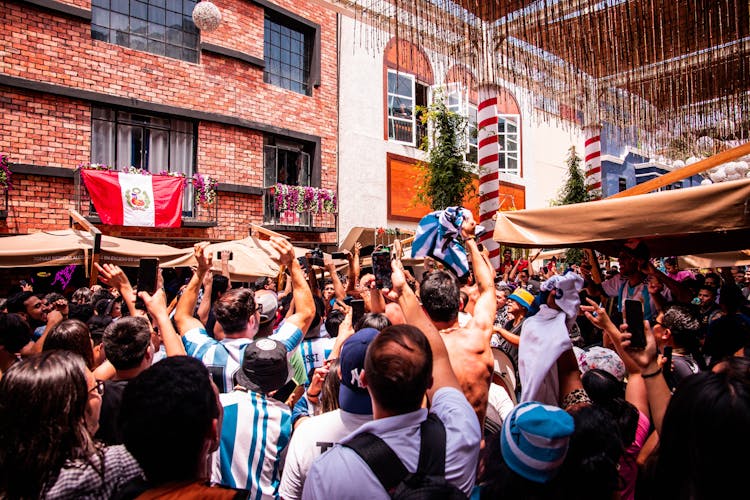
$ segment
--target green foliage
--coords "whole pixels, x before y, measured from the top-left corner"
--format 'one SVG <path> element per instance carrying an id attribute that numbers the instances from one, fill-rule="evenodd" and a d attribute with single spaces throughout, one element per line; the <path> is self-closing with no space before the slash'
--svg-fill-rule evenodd
<path id="1" fill-rule="evenodd" d="M 551 203 L 554 206 L 566 205 L 590 201 L 589 195 L 586 189 L 584 172 L 581 169 L 581 159 L 577 154 L 575 147 L 571 146 L 566 162 L 568 170 L 565 184 L 563 185 L 558 194 L 559 198 Z M 571 248 L 567 250 L 564 261 L 568 264 L 573 264 L 581 262 L 585 257 L 583 250 L 578 248 Z"/>
<path id="2" fill-rule="evenodd" d="M 461 206 L 466 195 L 474 193 L 473 181 L 474 175 L 463 158 L 466 148 L 466 136 L 467 118 L 448 110 L 441 91 L 437 91 L 431 105 L 427 108 L 418 107 L 417 112 L 424 124 L 430 125 L 431 134 L 424 138 L 420 148 L 428 153 L 428 162 L 420 162 L 419 166 L 421 179 L 417 187 L 417 200 L 430 206 L 432 210 L 441 210 L 451 206 Z"/>

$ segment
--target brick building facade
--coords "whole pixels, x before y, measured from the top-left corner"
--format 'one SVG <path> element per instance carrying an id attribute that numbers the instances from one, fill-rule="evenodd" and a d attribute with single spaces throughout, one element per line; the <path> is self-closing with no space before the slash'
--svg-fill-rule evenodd
<path id="1" fill-rule="evenodd" d="M 337 190 L 337 87 L 336 14 L 320 8 L 314 1 L 227 0 L 219 4 L 223 19 L 218 29 L 209 33 L 199 32 L 192 23 L 193 0 L 165 0 L 146 2 L 135 0 L 9 0 L 0 11 L 0 152 L 8 156 L 15 186 L 8 193 L 6 218 L 0 222 L 0 234 L 10 235 L 70 227 L 68 209 L 77 208 L 107 234 L 185 246 L 195 241 L 237 239 L 249 235 L 249 223 L 261 224 L 290 236 L 293 242 L 324 243 L 336 241 L 334 214 L 316 215 L 310 221 L 285 225 L 263 197 L 285 165 L 304 164 L 307 170 L 291 183 Z M 206 174 L 219 181 L 218 206 L 202 215 L 188 192 L 181 229 L 101 226 L 94 214 L 90 214 L 85 191 L 77 186 L 75 167 L 89 162 L 102 163 L 101 157 L 111 158 L 118 168 L 136 163 L 156 173 L 165 170 Z M 101 131 L 111 130 L 112 144 L 107 144 Z M 188 143 L 175 147 L 177 135 Z M 153 158 L 169 158 L 158 164 Z"/>

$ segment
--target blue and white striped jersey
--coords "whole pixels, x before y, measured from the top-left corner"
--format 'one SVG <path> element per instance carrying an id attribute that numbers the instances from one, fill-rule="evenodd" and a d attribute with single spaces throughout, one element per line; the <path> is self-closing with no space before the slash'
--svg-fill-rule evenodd
<path id="1" fill-rule="evenodd" d="M 243 488 L 251 491 L 249 498 L 256 500 L 277 499 L 281 473 L 280 468 L 281 454 L 289 442 L 292 429 L 290 407 L 285 404 L 261 393 L 250 391 L 236 390 L 219 396 L 224 410 L 219 450 L 212 455 L 212 482 L 218 483 L 236 488 Z"/>
<path id="2" fill-rule="evenodd" d="M 188 330 L 182 337 L 187 354 L 201 360 L 207 367 L 220 392 L 225 393 L 232 391 L 234 384 L 233 377 L 236 371 L 240 368 L 246 346 L 254 340 L 247 338 L 216 340 L 207 335 L 205 328 L 201 327 Z M 283 322 L 270 337 L 282 343 L 287 350 L 287 358 L 291 358 L 291 353 L 297 348 L 304 336 L 301 330 L 292 323 Z"/>
<path id="3" fill-rule="evenodd" d="M 305 366 L 305 371 L 309 374 L 311 369 L 323 366 L 324 362 L 328 357 L 332 350 L 335 342 L 335 338 L 321 337 L 308 339 L 303 340 L 300 346 L 300 350 Z"/>

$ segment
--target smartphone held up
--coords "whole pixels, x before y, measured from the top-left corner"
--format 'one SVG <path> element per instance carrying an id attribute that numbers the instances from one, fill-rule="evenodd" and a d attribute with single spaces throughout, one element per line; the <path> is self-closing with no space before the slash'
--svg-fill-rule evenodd
<path id="1" fill-rule="evenodd" d="M 386 248 L 381 250 L 376 251 L 371 254 L 373 275 L 375 276 L 376 287 L 379 289 L 390 289 L 392 286 L 391 274 L 392 274 L 390 249 Z"/>
<path id="2" fill-rule="evenodd" d="M 140 258 L 137 279 L 137 291 L 145 291 L 150 294 L 154 294 L 157 288 L 157 284 L 159 260 L 155 258 Z"/>
<path id="3" fill-rule="evenodd" d="M 628 326 L 628 330 L 631 334 L 630 344 L 629 349 L 641 350 L 646 347 L 646 340 L 644 326 L 644 315 L 642 301 L 627 299 L 625 302 L 625 321 Z"/>

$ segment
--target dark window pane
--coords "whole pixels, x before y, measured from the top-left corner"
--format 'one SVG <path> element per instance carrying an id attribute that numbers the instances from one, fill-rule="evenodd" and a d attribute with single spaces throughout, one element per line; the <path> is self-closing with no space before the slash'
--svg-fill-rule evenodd
<path id="1" fill-rule="evenodd" d="M 108 42 L 109 31 L 108 29 L 100 26 L 92 26 L 92 39 Z"/>
<path id="2" fill-rule="evenodd" d="M 147 32 L 147 25 L 148 23 L 144 20 L 135 18 L 131 18 L 131 33 L 137 35 L 146 36 Z"/>
<path id="3" fill-rule="evenodd" d="M 110 1 L 108 0 L 92 0 L 92 8 L 95 7 L 99 7 L 105 9 L 109 9 L 110 7 Z"/>
<path id="4" fill-rule="evenodd" d="M 152 53 L 160 55 L 164 55 L 166 51 L 166 47 L 164 42 L 157 41 L 148 39 L 148 46 L 147 50 Z"/>
<path id="5" fill-rule="evenodd" d="M 166 24 L 166 10 L 156 7 L 152 5 L 149 5 L 148 12 L 148 21 L 162 24 Z"/>
<path id="6" fill-rule="evenodd" d="M 127 33 L 129 30 L 129 18 L 125 15 L 114 13 L 111 14 L 110 27 L 114 30 L 122 31 Z"/>
<path id="7" fill-rule="evenodd" d="M 171 11 L 177 12 L 178 13 L 182 13 L 182 1 L 180 0 L 167 0 L 166 4 L 166 8 Z"/>
<path id="8" fill-rule="evenodd" d="M 129 46 L 135 48 L 134 46 L 130 45 L 130 37 L 129 33 L 120 31 L 116 31 L 112 30 L 110 33 L 111 36 L 114 37 L 114 43 L 120 45 L 125 46 Z"/>
<path id="9" fill-rule="evenodd" d="M 183 5 L 182 12 L 184 13 L 191 14 L 196 4 L 196 0 L 183 0 Z"/>
<path id="10" fill-rule="evenodd" d="M 129 13 L 129 0 L 111 0 L 111 9 L 112 11 L 128 15 Z"/>
<path id="11" fill-rule="evenodd" d="M 136 50 L 147 51 L 147 38 L 140 36 L 135 36 L 135 35 L 131 37 L 130 43 L 130 47 Z"/>
<path id="12" fill-rule="evenodd" d="M 183 17 L 181 13 L 172 12 L 167 10 L 166 15 L 166 25 L 172 27 L 179 29 L 182 25 Z"/>
<path id="13" fill-rule="evenodd" d="M 109 26 L 109 22 L 110 17 L 109 15 L 109 11 L 100 9 L 93 9 L 92 12 L 92 25 Z"/>
<path id="14" fill-rule="evenodd" d="M 146 3 L 133 0 L 131 3 L 131 16 L 144 20 L 147 19 L 148 7 Z"/>
<path id="15" fill-rule="evenodd" d="M 155 6 L 161 8 L 165 8 L 166 6 L 166 0 L 150 0 L 150 5 Z"/>
<path id="16" fill-rule="evenodd" d="M 153 23 L 149 23 L 148 26 L 148 37 L 158 41 L 163 41 L 165 36 L 165 26 Z"/>
<path id="17" fill-rule="evenodd" d="M 198 61 L 198 53 L 196 49 L 183 48 L 183 55 L 182 59 L 188 62 L 195 63 L 199 62 Z"/>
<path id="18" fill-rule="evenodd" d="M 197 49 L 198 38 L 197 34 L 183 32 L 183 45 L 193 49 Z"/>
<path id="19" fill-rule="evenodd" d="M 182 33 L 179 29 L 171 28 L 167 28 L 166 37 L 166 42 L 174 44 L 179 46 L 182 42 Z"/>

